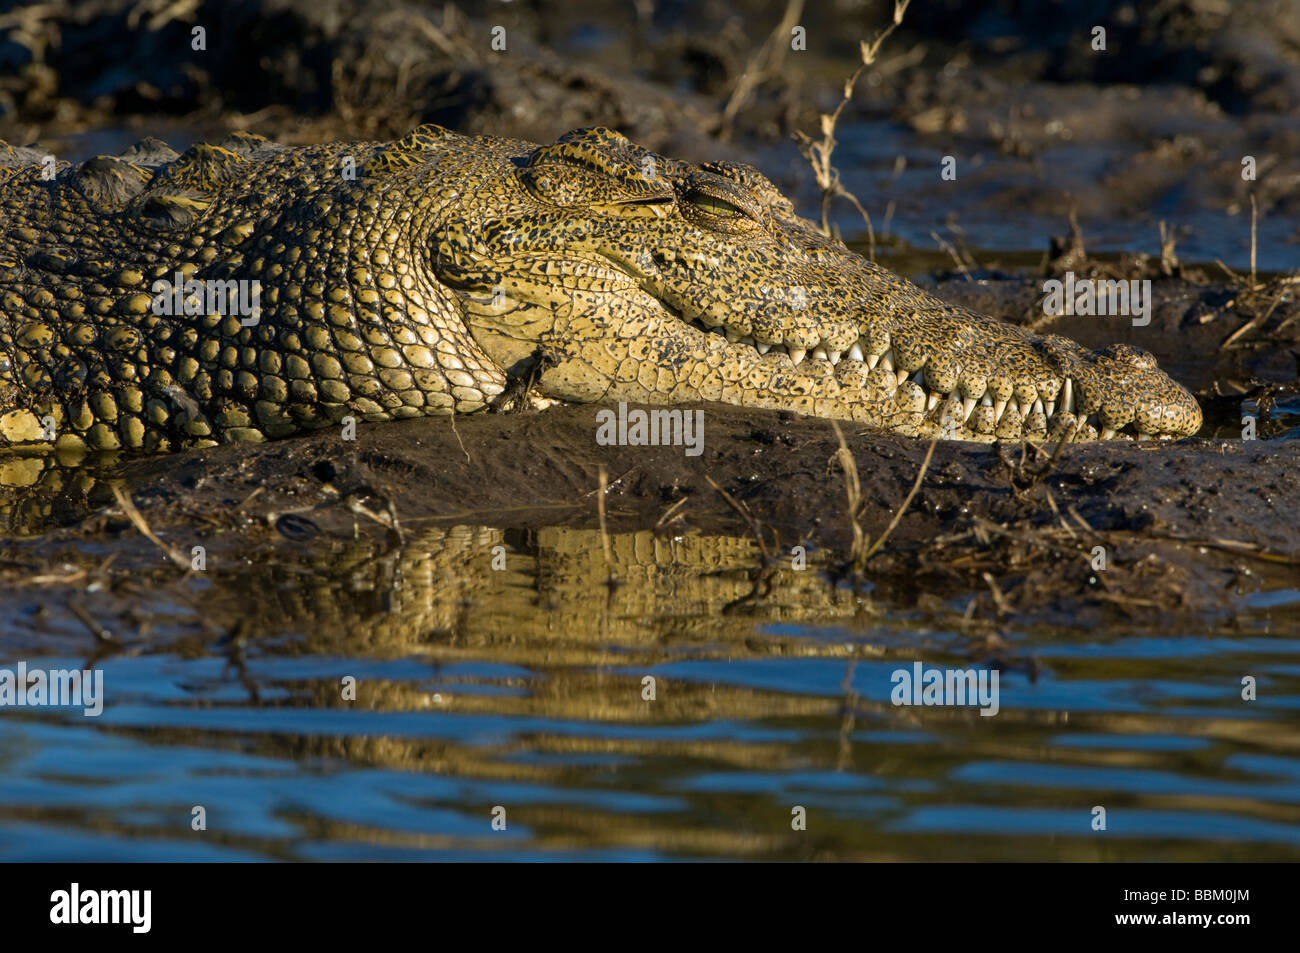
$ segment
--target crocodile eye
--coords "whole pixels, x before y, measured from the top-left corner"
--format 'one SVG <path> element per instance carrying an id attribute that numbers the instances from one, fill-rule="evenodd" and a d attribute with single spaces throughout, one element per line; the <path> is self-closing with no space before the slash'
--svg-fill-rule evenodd
<path id="1" fill-rule="evenodd" d="M 677 189 L 680 212 L 701 228 L 737 237 L 744 235 L 760 227 L 763 218 L 753 198 L 744 189 L 729 181 L 709 173 L 697 173 L 687 177 Z"/>
<path id="2" fill-rule="evenodd" d="M 712 195 L 705 194 L 701 192 L 693 192 L 687 196 L 687 200 L 696 208 L 709 214 L 722 218 L 732 218 L 745 216 L 745 212 L 735 205 Z"/>

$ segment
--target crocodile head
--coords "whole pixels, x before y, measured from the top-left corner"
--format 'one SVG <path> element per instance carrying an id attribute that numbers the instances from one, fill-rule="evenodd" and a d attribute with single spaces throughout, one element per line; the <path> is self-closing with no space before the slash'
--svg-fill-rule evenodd
<path id="1" fill-rule="evenodd" d="M 984 441 L 1071 432 L 1077 439 L 1178 437 L 1198 431 L 1201 412 L 1192 395 L 1157 368 L 1150 354 L 1125 344 L 1095 352 L 1061 336 L 1043 336 L 946 304 L 819 233 L 764 176 L 748 166 L 719 162 L 696 166 L 652 153 L 607 129 L 587 129 L 511 159 L 472 184 L 457 214 L 433 230 L 431 265 L 440 283 L 458 290 L 474 340 L 499 367 L 516 373 L 545 350 L 557 361 L 539 380 L 545 396 L 584 402 L 625 400 L 656 404 L 711 400 L 866 422 L 912 435 Z"/>
<path id="2" fill-rule="evenodd" d="M 45 176 L 39 152 L 0 147 L 0 447 L 50 444 L 68 450 L 163 449 L 284 436 L 346 422 L 478 411 L 502 399 L 513 378 L 533 381 L 531 396 L 583 402 L 635 401 L 650 404 L 714 401 L 858 421 L 918 436 L 934 434 L 981 441 L 1030 435 L 1172 437 L 1195 433 L 1202 417 L 1194 400 L 1137 348 L 1117 346 L 1098 352 L 949 306 L 817 232 L 756 170 L 729 163 L 689 164 L 650 153 L 607 129 L 577 130 L 546 146 L 489 137 L 468 138 L 428 125 L 393 143 L 337 143 L 288 149 L 244 133 L 176 154 L 155 140 Z"/>

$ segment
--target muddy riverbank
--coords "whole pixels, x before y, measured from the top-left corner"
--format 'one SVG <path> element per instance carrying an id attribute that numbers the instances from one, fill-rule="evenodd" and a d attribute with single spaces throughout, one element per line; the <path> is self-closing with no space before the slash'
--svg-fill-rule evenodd
<path id="1" fill-rule="evenodd" d="M 82 574 L 114 553 L 105 577 L 125 582 L 140 576 L 220 580 L 229 568 L 282 563 L 360 538 L 398 553 L 428 528 L 473 525 L 524 534 L 555 526 L 587 531 L 599 547 L 598 472 L 607 469 L 606 526 L 612 535 L 649 531 L 662 540 L 722 536 L 748 541 L 741 565 L 756 583 L 755 602 L 771 572 L 795 573 L 797 544 L 814 554 L 812 570 L 828 587 L 852 585 L 853 532 L 837 435 L 827 422 L 706 404 L 704 453 L 688 458 L 681 447 L 597 447 L 594 407 L 571 407 L 530 414 L 418 420 L 363 426 L 352 443 L 332 432 L 260 445 L 237 445 L 112 465 L 89 491 L 44 492 L 39 502 L 72 523 L 9 549 L 3 569 L 13 600 L 38 599 L 49 613 L 86 583 L 79 575 L 60 585 L 60 566 L 70 559 Z M 1300 504 L 1300 441 L 1188 440 L 1175 445 L 1101 444 L 1068 446 L 1053 460 L 1053 448 L 988 447 L 942 442 L 937 444 L 917 490 L 881 548 L 866 562 L 861 584 L 892 610 L 916 609 L 993 624 L 1006 618 L 1088 626 L 1120 620 L 1160 625 L 1177 616 L 1209 618 L 1228 613 L 1243 594 L 1294 584 L 1300 557 L 1293 516 Z M 869 541 L 893 524 L 926 460 L 928 444 L 884 433 L 845 433 L 861 488 L 856 522 Z M 149 542 L 110 492 L 114 481 L 127 490 L 157 542 Z M 194 546 L 206 553 L 203 571 L 189 571 Z M 180 568 L 168 565 L 168 548 L 183 555 Z"/>

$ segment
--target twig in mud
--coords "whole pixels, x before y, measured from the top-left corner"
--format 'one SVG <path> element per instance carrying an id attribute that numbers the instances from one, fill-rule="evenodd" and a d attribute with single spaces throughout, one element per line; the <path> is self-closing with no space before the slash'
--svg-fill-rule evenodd
<path id="1" fill-rule="evenodd" d="M 918 490 L 929 466 L 940 436 L 937 432 L 930 444 L 915 481 L 907 496 L 897 509 L 887 527 L 870 546 L 866 546 L 866 535 L 860 524 L 863 502 L 860 479 L 854 458 L 848 447 L 837 421 L 831 420 L 839 445 L 836 456 L 845 475 L 846 496 L 853 539 L 850 555 L 855 581 L 862 576 L 867 561 L 875 554 L 894 531 Z"/>
<path id="2" fill-rule="evenodd" d="M 683 516 L 678 511 L 691 499 L 688 495 L 676 501 L 662 513 L 656 522 L 652 532 L 657 536 L 666 531 L 667 527 L 673 523 L 682 520 Z"/>
<path id="3" fill-rule="evenodd" d="M 1021 443 L 1022 453 L 1020 463 L 1014 465 L 1007 458 L 1001 443 L 998 447 L 998 458 L 1000 463 L 1007 468 L 1012 492 L 1018 497 L 1038 484 L 1053 470 L 1066 445 L 1071 442 L 1079 427 L 1077 422 L 1075 427 L 1063 433 L 1046 462 L 1036 469 L 1029 469 L 1027 465 L 1027 449 L 1032 446 L 1036 453 L 1043 453 L 1041 445 L 1024 438 Z"/>
<path id="4" fill-rule="evenodd" d="M 750 592 L 724 605 L 721 610 L 722 615 L 729 614 L 741 606 L 767 597 L 771 592 L 773 576 L 776 570 L 774 558 L 766 542 L 763 525 L 744 502 L 737 500 L 706 474 L 706 480 L 738 516 L 747 523 L 759 549 L 760 557 L 759 567 L 751 575 L 752 588 Z M 774 540 L 779 547 L 779 537 L 774 531 Z"/>
<path id="5" fill-rule="evenodd" d="M 845 477 L 845 487 L 849 521 L 853 537 L 850 552 L 850 560 L 856 574 L 860 573 L 860 566 L 865 560 L 861 557 L 866 547 L 866 537 L 860 522 L 862 503 L 860 478 L 854 457 L 848 447 L 838 423 L 832 420 L 832 426 L 836 434 L 839 444 L 836 454 Z"/>
<path id="6" fill-rule="evenodd" d="M 1287 290 L 1283 283 L 1267 308 L 1262 314 L 1258 313 L 1226 338 L 1220 346 L 1221 351 L 1227 349 L 1252 329 L 1266 321 L 1277 307 Z"/>
<path id="7" fill-rule="evenodd" d="M 180 568 L 187 571 L 191 569 L 191 563 L 181 552 L 165 543 L 154 533 L 129 497 L 118 484 L 113 484 L 112 490 L 117 501 L 126 516 L 138 530 L 161 550 Z"/>
<path id="8" fill-rule="evenodd" d="M 1095 598 L 1121 606 L 1138 606 L 1148 608 L 1162 608 L 1162 604 L 1154 600 L 1122 595 L 1103 590 L 1097 590 L 1092 594 Z"/>
<path id="9" fill-rule="evenodd" d="M 1175 229 L 1168 228 L 1165 221 L 1159 221 L 1160 246 L 1160 265 L 1162 273 L 1169 277 L 1178 273 L 1181 266 L 1176 254 L 1177 235 Z"/>
<path id="10" fill-rule="evenodd" d="M 609 489 L 618 485 L 631 473 L 635 471 L 637 467 L 633 466 L 622 473 L 611 481 L 607 481 L 602 488 L 595 489 L 582 495 L 584 499 L 595 495 L 598 493 L 605 493 Z"/>
<path id="11" fill-rule="evenodd" d="M 1257 239 L 1257 201 L 1253 190 L 1250 195 L 1251 207 L 1251 235 L 1250 268 L 1250 289 L 1254 290 L 1258 289 L 1256 263 Z"/>
<path id="12" fill-rule="evenodd" d="M 1049 488 L 1045 492 L 1046 498 L 1050 508 L 1062 526 L 1073 539 L 1078 540 L 1079 538 L 1077 534 L 1062 515 L 1050 490 Z"/>
<path id="13" fill-rule="evenodd" d="M 954 246 L 963 260 L 971 270 L 977 270 L 981 266 L 969 248 L 964 230 L 957 221 L 955 216 L 951 212 L 945 225 L 952 237 Z"/>
<path id="14" fill-rule="evenodd" d="M 455 436 L 462 452 L 466 457 L 467 462 L 472 464 L 472 460 L 458 432 L 456 425 L 456 414 L 454 409 L 450 416 L 450 426 L 454 436 Z"/>
<path id="15" fill-rule="evenodd" d="M 69 609 L 87 628 L 99 643 L 114 646 L 121 646 L 120 642 L 114 635 L 95 620 L 85 608 L 77 600 L 70 600 L 67 604 Z"/>
<path id="16" fill-rule="evenodd" d="M 265 491 L 266 487 L 265 485 L 256 488 L 250 493 L 238 504 L 234 508 L 236 511 L 241 510 L 259 495 Z"/>
<path id="17" fill-rule="evenodd" d="M 750 530 L 756 541 L 765 564 L 771 562 L 773 558 L 765 538 L 763 525 L 746 504 L 736 499 L 713 480 L 710 476 L 706 475 L 705 479 L 736 514 L 749 525 Z"/>
<path id="18" fill-rule="evenodd" d="M 895 512 L 893 517 L 886 528 L 866 552 L 863 557 L 863 564 L 882 546 L 896 528 L 905 512 L 918 491 L 929 466 L 940 436 L 937 433 L 931 442 L 913 485 L 907 496 Z"/>
<path id="19" fill-rule="evenodd" d="M 1216 258 L 1215 262 L 1228 277 L 1233 284 L 1244 284 L 1243 279 L 1236 272 L 1220 259 Z"/>
<path id="20" fill-rule="evenodd" d="M 995 534 L 1027 545 L 1034 544 L 1058 554 L 1073 557 L 1080 553 L 1079 549 L 1061 545 L 1055 541 L 1062 535 L 1052 527 L 1005 527 L 997 523 L 977 517 L 977 526 L 986 534 Z M 1081 539 L 1070 526 L 1065 526 L 1064 531 L 1073 541 L 1082 545 Z M 1093 533 L 1099 538 L 1104 538 L 1099 534 Z"/>
<path id="21" fill-rule="evenodd" d="M 458 45 L 444 32 L 436 27 L 424 16 L 413 13 L 408 14 L 401 11 L 380 18 L 378 24 L 387 25 L 391 23 L 410 24 L 416 32 L 424 36 L 434 46 L 446 56 L 456 62 L 473 56 L 473 50 L 467 45 Z"/>
<path id="22" fill-rule="evenodd" d="M 998 614 L 1011 615 L 1012 611 L 1007 602 L 1001 590 L 997 584 L 996 580 L 990 572 L 984 571 L 981 575 L 989 589 L 997 610 Z"/>
<path id="23" fill-rule="evenodd" d="M 375 512 L 363 502 L 373 491 L 361 490 L 349 494 L 344 500 L 344 504 L 351 513 L 362 516 L 388 529 L 396 538 L 398 545 L 405 545 L 406 539 L 404 531 L 398 518 L 396 508 L 392 501 L 382 494 L 374 493 L 383 503 L 382 512 Z"/>
<path id="24" fill-rule="evenodd" d="M 35 575 L 23 576 L 19 579 L 3 579 L 7 585 L 39 586 L 50 585 L 71 585 L 96 576 L 102 576 L 116 559 L 118 554 L 114 551 L 94 569 L 77 568 L 65 573 L 42 573 Z M 25 571 L 31 568 L 26 564 L 4 559 L 0 563 L 6 570 L 11 569 L 20 572 Z"/>
<path id="25" fill-rule="evenodd" d="M 930 234 L 942 250 L 948 253 L 955 263 L 960 273 L 969 281 L 974 281 L 970 268 L 959 253 L 955 247 L 941 237 L 935 231 L 931 230 Z"/>
<path id="26" fill-rule="evenodd" d="M 1095 538 L 1104 539 L 1104 536 L 1094 529 L 1082 516 L 1072 504 L 1067 507 L 1068 513 L 1084 530 Z"/>
<path id="27" fill-rule="evenodd" d="M 1111 535 L 1130 535 L 1135 541 L 1164 540 L 1180 542 L 1195 546 L 1220 549 L 1226 551 L 1284 565 L 1300 565 L 1300 556 L 1269 551 L 1257 544 L 1244 541 L 1220 538 L 1210 539 L 1201 539 L 1171 534 L 1149 535 L 1133 534 L 1120 534 L 1112 532 Z"/>
<path id="28" fill-rule="evenodd" d="M 597 505 L 599 525 L 604 557 L 609 575 L 607 582 L 611 585 L 616 579 L 613 567 L 612 549 L 607 529 L 605 498 L 608 482 L 608 473 L 606 468 L 602 463 L 598 471 L 599 491 L 597 495 Z"/>

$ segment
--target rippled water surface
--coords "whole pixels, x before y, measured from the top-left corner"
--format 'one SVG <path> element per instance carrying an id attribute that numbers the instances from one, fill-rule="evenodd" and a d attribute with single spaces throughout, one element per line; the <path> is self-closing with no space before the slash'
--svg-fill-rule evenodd
<path id="1" fill-rule="evenodd" d="M 396 551 L 360 543 L 303 553 L 300 564 L 251 565 L 184 584 L 173 602 L 154 597 L 148 636 L 99 659 L 108 703 L 98 719 L 71 710 L 0 709 L 0 859 L 391 859 L 949 858 L 1123 860 L 1300 859 L 1300 591 L 1276 589 L 1242 599 L 1237 615 L 1194 630 L 1172 625 L 1141 630 L 1003 629 L 1000 643 L 933 624 L 831 585 L 817 567 L 781 571 L 768 598 L 728 606 L 751 592 L 752 551 L 744 540 L 622 535 L 611 541 L 617 585 L 609 585 L 599 533 L 559 529 L 527 533 L 459 527 L 425 533 Z M 891 674 L 918 661 L 937 666 L 1000 666 L 1000 711 L 893 706 Z M 26 655 L 28 668 L 80 668 L 85 657 Z M 51 622 L 26 609 L 6 624 L 11 632 L 34 633 Z M 1246 674 L 1258 680 L 1258 700 L 1240 698 Z M 204 807 L 207 830 L 191 830 L 193 807 Z M 1096 805 L 1106 808 L 1106 831 L 1091 829 Z M 796 806 L 807 812 L 807 831 L 791 830 Z M 505 808 L 505 830 L 492 828 L 495 808 Z M 356 701 L 342 697 L 348 678 L 356 679 Z"/>

